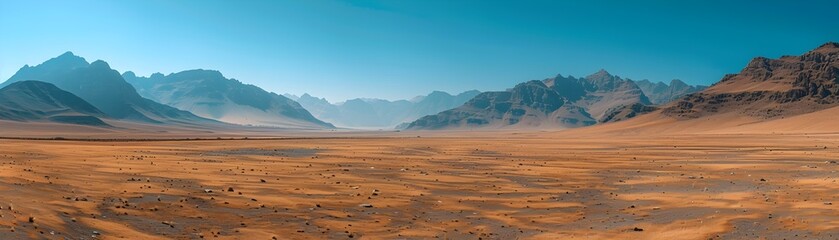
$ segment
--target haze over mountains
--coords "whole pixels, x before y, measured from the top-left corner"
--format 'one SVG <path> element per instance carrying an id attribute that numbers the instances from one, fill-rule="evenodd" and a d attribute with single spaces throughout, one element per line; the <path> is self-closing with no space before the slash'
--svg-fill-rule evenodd
<path id="1" fill-rule="evenodd" d="M 140 96 L 131 85 L 124 80 L 117 71 L 111 69 L 107 63 L 101 60 L 89 64 L 85 59 L 68 52 L 34 67 L 26 66 L 22 68 L 8 80 L 0 85 L 1 87 L 20 81 L 33 80 L 51 83 L 63 90 L 71 93 L 86 101 L 104 113 L 110 118 L 122 120 L 150 123 L 210 124 L 214 121 L 198 117 L 186 111 L 179 110 L 175 108 L 146 99 Z"/>
<path id="2" fill-rule="evenodd" d="M 404 100 L 390 101 L 381 99 L 357 98 L 333 104 L 324 99 L 305 94 L 299 97 L 287 95 L 298 102 L 318 118 L 335 124 L 342 127 L 390 129 L 403 126 L 423 116 L 434 114 L 459 106 L 480 93 L 479 91 L 471 90 L 455 95 L 440 91 L 435 91 L 427 95 L 416 97 L 410 100 Z"/>
<path id="3" fill-rule="evenodd" d="M 3 110 L 2 119 L 18 121 L 39 121 L 107 126 L 100 118 L 110 121 L 124 121 L 160 125 L 182 124 L 200 127 L 224 123 L 240 125 L 294 129 L 332 129 L 333 125 L 317 118 L 299 104 L 287 97 L 266 91 L 256 86 L 224 77 L 219 71 L 198 69 L 164 75 L 159 73 L 146 77 L 140 77 L 130 71 L 120 74 L 101 59 L 90 63 L 71 52 L 67 52 L 34 67 L 25 66 L 1 86 L 13 85 L 17 82 L 27 82 L 10 90 L 18 89 L 22 86 L 34 85 L 62 96 L 71 102 L 78 102 L 75 97 L 92 106 L 96 111 L 74 109 L 59 101 L 54 103 L 53 98 L 25 98 L 17 96 L 7 98 L 8 105 Z M 459 105 L 476 95 L 478 91 L 468 91 L 455 96 L 442 92 L 436 92 L 410 100 L 392 101 L 373 99 L 354 99 L 336 105 L 307 95 L 297 99 L 318 113 L 317 116 L 334 121 L 344 127 L 361 128 L 384 128 L 391 129 L 398 124 L 412 121 L 422 116 L 439 112 Z M 81 121 L 80 116 L 89 116 L 89 122 Z M 62 112 L 63 116 L 51 116 Z M 74 116 L 73 122 L 67 116 Z M 32 104 L 21 105 L 24 101 Z"/>
<path id="4" fill-rule="evenodd" d="M 697 86 L 687 84 L 677 79 L 673 79 L 669 84 L 661 82 L 652 82 L 648 80 L 644 80 L 636 81 L 635 83 L 644 93 L 648 98 L 652 104 L 658 105 L 667 103 L 691 93 L 698 92 L 708 87 L 699 85 Z"/>
<path id="5" fill-rule="evenodd" d="M 566 129 L 620 121 L 617 127 L 630 128 L 660 124 L 717 122 L 733 126 L 761 122 L 796 119 L 830 118 L 839 104 L 839 43 L 827 43 L 800 56 L 785 56 L 778 59 L 759 57 L 752 60 L 740 73 L 727 75 L 719 82 L 709 87 L 688 85 L 678 80 L 672 80 L 669 84 L 625 79 L 602 70 L 582 78 L 558 75 L 552 78 L 524 82 L 504 91 L 483 92 L 469 91 L 455 95 L 437 91 L 409 100 L 353 99 L 337 104 L 306 94 L 300 97 L 290 95 L 282 96 L 223 76 L 220 72 L 211 70 L 190 70 L 167 75 L 157 74 L 140 78 L 130 71 L 120 74 L 101 59 L 92 63 L 69 52 L 33 67 L 25 66 L 0 86 L 0 119 L 23 122 L 52 122 L 107 127 L 119 122 L 166 125 L 187 125 L 210 129 L 227 126 L 223 122 L 242 125 L 265 126 L 293 129 L 328 129 L 338 127 L 390 129 L 400 125 L 409 129 L 516 128 Z M 721 124 L 707 124 L 719 128 Z"/>
<path id="6" fill-rule="evenodd" d="M 167 75 L 157 73 L 147 77 L 139 77 L 129 71 L 121 75 L 145 97 L 177 108 L 191 112 L 199 116 L 235 124 L 291 128 L 334 128 L 331 124 L 318 120 L 296 102 L 283 96 L 269 92 L 255 86 L 241 83 L 237 80 L 225 78 L 219 71 L 198 69 L 179 72 Z"/>

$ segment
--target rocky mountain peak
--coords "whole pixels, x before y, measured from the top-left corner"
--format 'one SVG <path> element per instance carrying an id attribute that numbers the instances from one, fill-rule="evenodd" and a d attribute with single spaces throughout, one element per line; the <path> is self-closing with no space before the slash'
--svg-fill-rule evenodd
<path id="1" fill-rule="evenodd" d="M 68 51 L 54 58 L 48 60 L 37 66 L 42 68 L 57 69 L 70 69 L 88 66 L 89 64 L 84 58 L 74 55 L 72 52 Z"/>
<path id="2" fill-rule="evenodd" d="M 433 91 L 426 97 L 433 97 L 431 98 L 438 97 L 452 97 L 452 95 L 446 92 L 440 91 Z"/>
<path id="3" fill-rule="evenodd" d="M 672 79 L 669 85 L 674 88 L 682 88 L 689 87 L 689 85 L 682 81 L 678 79 Z"/>
<path id="4" fill-rule="evenodd" d="M 609 77 L 614 76 L 609 73 L 609 72 L 604 69 L 600 69 L 600 70 L 590 75 L 591 76 L 607 76 Z"/>
<path id="5" fill-rule="evenodd" d="M 193 69 L 171 74 L 169 76 L 172 80 L 189 79 L 215 80 L 227 80 L 220 71 L 214 70 L 197 69 Z"/>
<path id="6" fill-rule="evenodd" d="M 154 73 L 149 77 L 149 78 L 153 80 L 158 80 L 163 78 L 165 76 L 161 73 L 158 72 Z"/>
<path id="7" fill-rule="evenodd" d="M 137 77 L 135 73 L 132 71 L 127 71 L 122 74 L 122 75 L 124 79 L 135 78 Z"/>
<path id="8" fill-rule="evenodd" d="M 589 84 L 588 84 L 587 89 L 590 91 L 596 91 L 601 90 L 608 91 L 616 88 L 620 86 L 622 81 L 624 80 L 619 77 L 611 74 L 605 70 L 602 69 L 597 72 L 587 76 L 585 78 Z"/>
<path id="9" fill-rule="evenodd" d="M 68 51 L 58 56 L 57 58 L 66 58 L 79 57 L 72 52 L 72 51 Z"/>
<path id="10" fill-rule="evenodd" d="M 108 63 L 102 60 L 96 60 L 90 64 L 90 67 L 94 69 L 111 69 Z"/>
<path id="11" fill-rule="evenodd" d="M 835 53 L 839 52 L 839 42 L 830 42 L 826 43 L 813 50 L 815 52 L 834 53 Z"/>
<path id="12" fill-rule="evenodd" d="M 585 77 L 585 79 L 587 79 L 591 81 L 611 81 L 615 79 L 616 77 L 608 72 L 604 69 L 600 69 L 600 70 L 596 72 Z"/>

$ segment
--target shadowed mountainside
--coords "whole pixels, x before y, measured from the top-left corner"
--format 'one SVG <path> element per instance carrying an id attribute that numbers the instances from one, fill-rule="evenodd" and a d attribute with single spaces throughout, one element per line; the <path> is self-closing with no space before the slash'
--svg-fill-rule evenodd
<path id="1" fill-rule="evenodd" d="M 98 117 L 104 117 L 103 113 L 95 107 L 82 99 L 68 92 L 64 91 L 49 83 L 36 81 L 20 81 L 8 85 L 0 90 L 0 119 L 16 121 L 43 121 L 86 125 L 103 126 L 108 126 Z"/>

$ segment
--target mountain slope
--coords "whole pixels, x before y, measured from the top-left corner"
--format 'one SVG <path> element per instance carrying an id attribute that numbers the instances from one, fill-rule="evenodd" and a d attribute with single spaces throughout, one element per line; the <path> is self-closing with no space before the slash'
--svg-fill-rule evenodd
<path id="1" fill-rule="evenodd" d="M 704 90 L 707 86 L 695 86 L 689 85 L 677 79 L 674 79 L 668 84 L 661 82 L 654 83 L 647 80 L 635 81 L 636 85 L 640 88 L 649 99 L 652 104 L 658 105 L 665 104 L 682 97 L 688 94 Z"/>
<path id="2" fill-rule="evenodd" d="M 319 119 L 323 119 L 332 123 L 342 125 L 342 122 L 336 121 L 337 116 L 339 111 L 338 107 L 330 103 L 324 98 L 320 98 L 314 97 L 308 94 L 304 94 L 295 100 L 311 113 Z"/>
<path id="3" fill-rule="evenodd" d="M 535 80 L 519 84 L 507 91 L 482 93 L 459 107 L 436 114 L 423 117 L 409 124 L 409 129 L 435 129 L 473 127 L 535 127 L 570 128 L 586 126 L 614 119 L 611 112 L 616 108 L 638 104 L 647 105 L 651 103 L 633 81 L 615 76 L 602 70 L 584 78 L 564 77 L 560 75 L 540 81 Z"/>
<path id="4" fill-rule="evenodd" d="M 597 135 L 602 134 L 627 134 L 631 135 L 646 134 L 656 135 L 701 133 L 706 134 L 757 133 L 839 133 L 839 126 L 834 123 L 839 109 L 839 43 L 828 43 L 799 56 L 785 56 L 775 59 L 760 57 L 754 58 L 739 73 L 726 75 L 721 81 L 700 92 L 690 94 L 663 106 L 659 110 L 628 120 L 596 127 L 571 131 L 567 134 Z"/>
<path id="5" fill-rule="evenodd" d="M 700 92 L 688 95 L 674 102 L 662 110 L 663 115 L 683 119 L 706 117 L 726 113 L 753 118 L 760 120 L 787 117 L 831 108 L 839 104 L 839 43 L 827 43 L 800 56 L 785 56 L 778 59 L 771 59 L 760 57 L 753 59 L 740 73 L 727 75 L 719 82 Z"/>
<path id="6" fill-rule="evenodd" d="M 423 116 L 439 113 L 439 112 L 457 107 L 478 95 L 480 92 L 476 90 L 469 90 L 456 95 L 451 95 L 448 93 L 440 91 L 435 91 L 412 102 L 414 103 L 408 117 L 404 117 L 401 121 L 406 122 L 412 121 Z"/>
<path id="7" fill-rule="evenodd" d="M 102 112 L 92 105 L 71 93 L 64 91 L 49 83 L 34 81 L 20 81 L 8 85 L 0 90 L 0 119 L 4 120 L 21 121 L 46 121 L 86 125 L 107 126 L 99 117 L 105 116 Z"/>
<path id="8" fill-rule="evenodd" d="M 317 117 L 344 127 L 367 128 L 393 128 L 400 124 L 413 121 L 423 116 L 438 113 L 461 105 L 478 94 L 478 91 L 473 90 L 454 95 L 439 91 L 435 91 L 425 96 L 420 96 L 410 100 L 391 101 L 379 99 L 351 99 L 342 103 L 334 104 L 329 103 L 326 99 L 313 97 L 306 93 L 297 99 L 299 103 Z"/>
<path id="9" fill-rule="evenodd" d="M 188 112 L 179 110 L 141 97 L 132 86 L 123 79 L 118 72 L 112 69 L 106 62 L 99 60 L 89 64 L 82 58 L 68 52 L 58 57 L 49 60 L 35 67 L 25 66 L 2 85 L 6 85 L 25 80 L 36 80 L 50 83 L 79 97 L 90 103 L 111 118 L 125 120 L 152 123 L 183 123 L 188 124 L 215 123 L 217 122 L 198 117 Z"/>
<path id="10" fill-rule="evenodd" d="M 147 78 L 143 77 L 138 77 L 132 72 L 126 72 L 123 76 L 126 80 L 137 88 L 138 92 L 149 98 L 180 109 L 189 111 L 199 116 L 237 124 L 278 127 L 301 128 L 334 128 L 331 124 L 319 120 L 314 117 L 298 103 L 286 97 L 266 91 L 256 86 L 242 83 L 234 79 L 225 78 L 220 72 L 200 69 L 184 71 L 167 75 L 155 74 Z"/>

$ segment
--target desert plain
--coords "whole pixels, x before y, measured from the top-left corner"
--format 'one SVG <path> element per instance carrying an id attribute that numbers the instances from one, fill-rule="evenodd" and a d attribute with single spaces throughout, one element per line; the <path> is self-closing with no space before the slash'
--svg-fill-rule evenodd
<path id="1" fill-rule="evenodd" d="M 577 131 L 530 131 L 426 132 L 421 131 L 350 134 L 310 134 L 306 137 L 232 139 L 78 140 L 0 139 L 0 239 L 483 239 L 839 239 L 839 186 L 836 182 L 839 156 L 839 133 L 755 133 L 637 134 L 593 135 Z"/>

